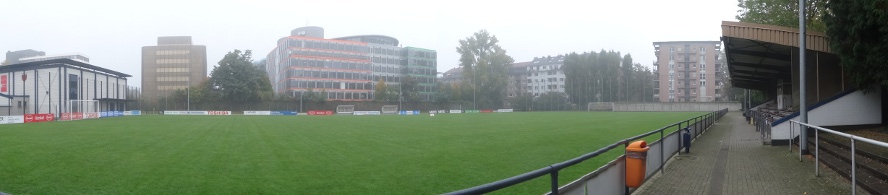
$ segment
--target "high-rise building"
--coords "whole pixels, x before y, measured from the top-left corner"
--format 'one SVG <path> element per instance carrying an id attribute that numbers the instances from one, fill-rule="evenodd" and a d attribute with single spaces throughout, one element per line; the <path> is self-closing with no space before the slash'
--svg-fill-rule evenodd
<path id="1" fill-rule="evenodd" d="M 654 81 L 654 99 L 658 99 L 661 102 L 708 102 L 720 100 L 723 88 L 724 76 L 721 70 L 723 65 L 719 63 L 718 57 L 720 52 L 721 45 L 721 41 L 676 41 L 672 42 L 653 42 L 657 59 L 654 63 L 656 81 Z"/>
<path id="2" fill-rule="evenodd" d="M 276 94 L 287 94 L 297 98 L 306 91 L 323 92 L 329 100 L 352 101 L 367 101 L 372 100 L 376 84 L 380 81 L 391 87 L 400 87 L 403 79 L 409 76 L 417 81 L 416 89 L 419 100 L 428 101 L 433 100 L 437 66 L 437 53 L 433 50 L 411 47 L 401 47 L 398 40 L 392 37 L 381 35 L 362 35 L 328 39 L 324 37 L 324 29 L 320 27 L 310 26 L 293 29 L 290 36 L 279 39 L 275 48 L 267 55 L 266 70 Z"/>
<path id="3" fill-rule="evenodd" d="M 8 51 L 6 54 L 6 58 L 5 60 L 7 65 L 12 64 L 20 63 L 18 59 L 25 58 L 26 58 L 38 56 L 44 56 L 46 52 L 33 50 L 32 49 L 28 49 L 26 50 L 12 51 Z"/>
<path id="4" fill-rule="evenodd" d="M 207 78 L 207 70 L 206 47 L 202 45 L 193 45 L 190 36 L 171 36 L 167 37 L 158 37 L 157 46 L 142 46 L 142 100 L 147 100 L 153 102 L 161 98 L 165 98 L 175 91 L 197 85 Z"/>

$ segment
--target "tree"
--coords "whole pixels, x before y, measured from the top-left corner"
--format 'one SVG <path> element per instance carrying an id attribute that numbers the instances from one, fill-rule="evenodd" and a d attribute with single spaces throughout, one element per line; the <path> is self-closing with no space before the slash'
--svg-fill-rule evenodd
<path id="1" fill-rule="evenodd" d="M 399 96 L 400 92 L 398 88 L 393 87 L 386 84 L 383 79 L 380 79 L 377 83 L 375 87 L 374 98 L 374 100 L 378 101 L 387 102 L 398 101 Z"/>
<path id="2" fill-rule="evenodd" d="M 498 45 L 499 41 L 496 37 L 491 35 L 485 30 L 481 30 L 473 35 L 464 39 L 459 41 L 459 47 L 455 48 L 460 55 L 460 65 L 463 69 L 463 85 L 471 88 L 473 93 L 475 94 L 473 98 L 476 103 L 476 108 L 500 108 L 503 104 L 508 76 L 508 67 L 514 62 L 513 58 L 507 55 L 505 50 Z"/>
<path id="3" fill-rule="evenodd" d="M 402 92 L 402 93 L 404 100 L 413 101 L 419 101 L 420 99 L 418 89 L 419 84 L 417 79 L 411 76 L 407 76 L 402 78 L 400 88 L 399 88 Z"/>
<path id="4" fill-rule="evenodd" d="M 843 70 L 851 79 L 851 84 L 859 89 L 870 90 L 874 83 L 883 86 L 888 86 L 888 53 L 888 18 L 888 0 L 868 0 L 838 1 L 834 0 L 827 3 L 831 12 L 823 17 L 827 27 L 827 33 L 830 45 L 840 59 L 843 66 Z"/>
<path id="5" fill-rule="evenodd" d="M 738 5 L 740 9 L 736 18 L 741 22 L 746 22 L 773 25 L 796 28 L 799 26 L 799 12 L 798 1 L 788 0 L 738 0 Z M 823 32 L 827 28 L 822 18 L 827 13 L 826 6 L 827 0 L 806 0 L 806 27 L 811 30 Z"/>
<path id="6" fill-rule="evenodd" d="M 251 51 L 247 49 L 244 53 L 239 50 L 235 50 L 225 55 L 214 68 L 211 73 L 211 79 L 212 87 L 220 91 L 221 100 L 227 103 L 241 103 L 263 101 L 273 98 L 273 92 L 266 74 L 253 66 L 251 59 Z"/>
<path id="7" fill-rule="evenodd" d="M 630 54 L 626 54 L 622 59 L 621 68 L 622 77 L 624 87 L 620 88 L 623 92 L 623 100 L 627 101 L 631 101 L 630 99 L 630 95 L 631 87 L 630 87 L 635 70 L 633 66 L 633 60 Z"/>
<path id="8" fill-rule="evenodd" d="M 516 96 L 510 100 L 513 109 L 519 111 L 529 111 L 534 100 L 533 96 L 531 94 L 525 93 L 521 93 Z"/>
<path id="9" fill-rule="evenodd" d="M 537 111 L 558 111 L 565 110 L 568 106 L 567 96 L 563 93 L 557 92 L 548 92 L 542 94 L 538 97 L 534 98 L 533 109 Z"/>

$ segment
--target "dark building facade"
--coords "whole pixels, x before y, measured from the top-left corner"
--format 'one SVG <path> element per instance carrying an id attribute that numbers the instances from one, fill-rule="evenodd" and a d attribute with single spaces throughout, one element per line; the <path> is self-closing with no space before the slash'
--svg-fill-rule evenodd
<path id="1" fill-rule="evenodd" d="M 190 36 L 171 36 L 169 37 L 158 37 L 158 46 L 146 46 L 142 47 L 142 100 L 147 100 L 147 102 L 155 102 L 161 98 L 165 98 L 177 90 L 183 90 L 190 86 L 196 85 L 207 78 L 207 70 L 206 47 L 202 45 L 193 45 Z"/>

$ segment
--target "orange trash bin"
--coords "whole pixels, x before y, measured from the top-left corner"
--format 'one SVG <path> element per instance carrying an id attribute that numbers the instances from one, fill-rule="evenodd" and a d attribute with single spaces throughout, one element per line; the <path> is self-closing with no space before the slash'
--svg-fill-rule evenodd
<path id="1" fill-rule="evenodd" d="M 632 188 L 638 188 L 643 182 L 645 178 L 646 168 L 646 160 L 647 152 L 649 148 L 644 140 L 640 141 L 631 142 L 627 148 L 626 146 L 626 168 L 625 170 L 626 186 Z"/>

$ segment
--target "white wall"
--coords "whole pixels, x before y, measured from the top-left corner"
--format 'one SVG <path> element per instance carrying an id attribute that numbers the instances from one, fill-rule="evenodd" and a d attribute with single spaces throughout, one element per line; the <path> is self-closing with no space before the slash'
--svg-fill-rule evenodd
<path id="1" fill-rule="evenodd" d="M 854 125 L 881 124 L 881 97 L 882 93 L 880 89 L 866 94 L 858 90 L 819 107 L 809 111 L 808 118 L 809 124 L 820 126 L 837 126 Z M 790 122 L 786 121 L 776 126 L 772 126 L 772 140 L 784 140 L 798 136 L 798 126 L 790 136 Z M 791 120 L 800 120 L 798 115 Z"/>

